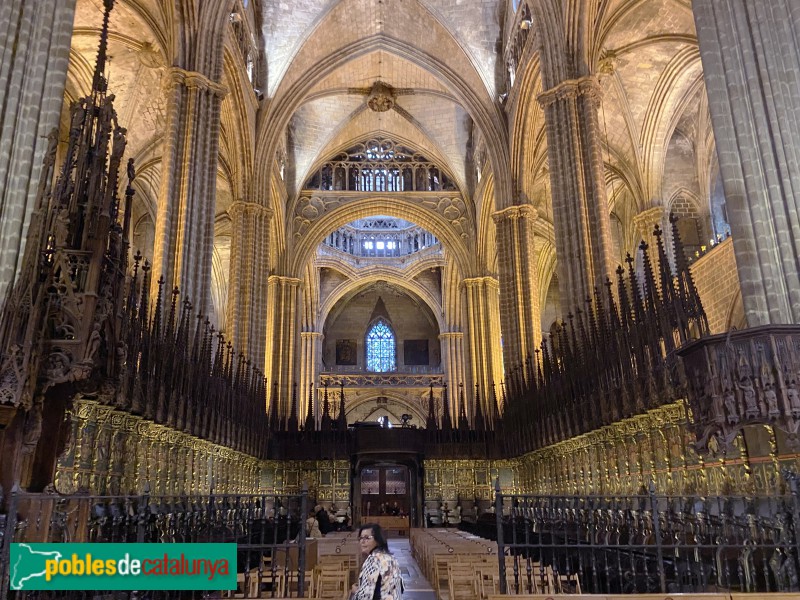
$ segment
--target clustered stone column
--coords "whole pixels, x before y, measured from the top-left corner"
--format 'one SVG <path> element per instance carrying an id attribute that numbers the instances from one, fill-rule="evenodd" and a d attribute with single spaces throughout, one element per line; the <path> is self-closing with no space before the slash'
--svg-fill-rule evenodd
<path id="1" fill-rule="evenodd" d="M 800 323 L 800 153 L 797 146 L 800 132 L 800 4 L 796 0 L 695 0 L 692 5 L 717 149 L 747 323 L 751 327 L 769 324 Z"/>
<path id="2" fill-rule="evenodd" d="M 156 235 L 154 247 L 154 273 L 163 275 L 166 281 L 166 290 L 178 285 L 184 297 L 191 301 L 199 314 L 208 313 L 210 306 L 210 284 L 213 247 L 221 101 L 227 92 L 225 87 L 202 74 L 173 67 L 169 73 L 171 84 L 168 94 L 167 122 L 162 163 L 162 173 L 156 222 Z"/>
<path id="3" fill-rule="evenodd" d="M 460 410 L 458 392 L 460 384 L 469 385 L 466 375 L 466 365 L 463 332 L 450 331 L 441 333 L 439 337 L 441 349 L 442 365 L 444 369 L 445 377 L 448 386 L 449 402 L 454 411 L 450 418 L 457 419 Z M 466 415 L 471 415 L 473 407 L 466 405 L 465 410 Z"/>
<path id="4" fill-rule="evenodd" d="M 266 298 L 263 292 L 267 284 L 269 261 L 269 230 L 272 210 L 258 203 L 238 201 L 233 203 L 228 211 L 231 221 L 232 233 L 226 321 L 225 329 L 228 337 L 235 347 L 258 365 L 263 364 L 266 344 L 264 326 L 266 315 Z"/>
<path id="5" fill-rule="evenodd" d="M 321 362 L 323 334 L 315 331 L 302 331 L 300 335 L 300 379 L 298 383 L 299 394 L 298 399 L 299 418 L 302 423 L 306 419 L 309 394 L 312 393 L 311 385 L 313 381 L 315 391 L 319 389 L 319 366 Z M 315 423 L 319 423 L 319 404 L 316 399 L 318 395 L 314 391 L 313 407 Z"/>
<path id="6" fill-rule="evenodd" d="M 537 211 L 531 204 L 511 206 L 495 213 L 493 217 L 497 226 L 498 262 L 500 269 L 500 295 L 503 341 L 503 350 L 506 367 L 510 368 L 523 363 L 528 357 L 532 357 L 541 339 L 541 320 L 534 239 L 534 224 L 537 218 Z"/>
<path id="7" fill-rule="evenodd" d="M 0 299 L 5 298 L 7 287 L 13 283 L 23 255 L 28 223 L 37 193 L 44 154 L 48 146 L 47 136 L 59 123 L 70 50 L 76 0 L 8 0 L 0 4 L 0 105 L 3 109 L 0 119 L 0 233 Z"/>
<path id="8" fill-rule="evenodd" d="M 298 301 L 300 279 L 274 275 L 269 277 L 267 289 L 267 303 L 270 308 L 267 317 L 267 328 L 266 332 L 267 350 L 265 365 L 265 371 L 270 387 L 277 382 L 278 390 L 278 415 L 285 420 L 289 415 L 292 387 L 296 377 L 294 366 L 296 358 L 296 334 L 299 328 Z M 272 401 L 272 390 L 270 390 L 270 401 Z"/>
<path id="9" fill-rule="evenodd" d="M 601 289 L 606 276 L 613 272 L 608 209 L 597 113 L 600 95 L 599 84 L 595 76 L 587 76 L 577 79 L 563 81 L 541 94 L 538 99 L 544 111 L 547 136 L 560 292 L 563 315 L 584 304 L 587 297 L 592 297 L 594 285 Z"/>
<path id="10" fill-rule="evenodd" d="M 490 276 L 464 279 L 467 295 L 467 321 L 469 325 L 468 334 L 471 368 L 474 384 L 478 384 L 481 394 L 481 403 L 484 419 L 495 413 L 490 403 L 494 401 L 490 393 L 493 383 L 501 381 L 503 360 L 500 346 L 499 297 L 499 288 L 498 281 Z"/>
<path id="11" fill-rule="evenodd" d="M 637 247 L 639 242 L 643 240 L 648 244 L 652 241 L 654 228 L 657 224 L 662 230 L 669 231 L 669 228 L 665 228 L 663 223 L 664 211 L 663 207 L 659 206 L 654 206 L 639 213 L 633 217 L 633 222 L 636 232 L 637 238 L 635 241 Z"/>

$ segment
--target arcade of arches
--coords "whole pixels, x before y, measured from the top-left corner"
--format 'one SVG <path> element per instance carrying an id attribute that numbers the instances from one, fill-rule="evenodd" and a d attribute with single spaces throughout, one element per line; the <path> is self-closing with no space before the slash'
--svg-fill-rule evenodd
<path id="1" fill-rule="evenodd" d="M 0 332 L 0 484 L 37 490 L 137 493 L 296 491 L 306 482 L 316 502 L 341 510 L 351 504 L 355 518 L 399 498 L 401 510 L 417 522 L 445 501 L 466 515 L 487 509 L 495 483 L 517 492 L 634 493 L 653 480 L 660 490 L 770 490 L 781 487 L 780 468 L 796 466 L 800 422 L 800 11 L 792 0 L 116 0 L 103 37 L 102 0 L 12 0 L 0 11 L 0 297 L 7 298 Z M 119 178 L 98 176 L 75 201 L 47 213 L 49 198 L 77 198 L 75 181 L 57 177 L 80 166 L 81 98 L 92 96 L 106 108 L 88 112 L 125 148 Z M 90 213 L 87 197 L 110 182 L 111 209 Z"/>

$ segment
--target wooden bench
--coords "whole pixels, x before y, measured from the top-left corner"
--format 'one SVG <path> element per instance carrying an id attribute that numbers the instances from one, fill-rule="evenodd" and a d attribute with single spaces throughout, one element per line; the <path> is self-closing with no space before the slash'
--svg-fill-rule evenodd
<path id="1" fill-rule="evenodd" d="M 381 527 L 387 535 L 394 533 L 400 537 L 408 537 L 409 525 L 409 518 L 405 516 L 377 516 L 373 517 L 365 517 L 362 519 L 362 523 L 375 523 L 381 526 Z"/>

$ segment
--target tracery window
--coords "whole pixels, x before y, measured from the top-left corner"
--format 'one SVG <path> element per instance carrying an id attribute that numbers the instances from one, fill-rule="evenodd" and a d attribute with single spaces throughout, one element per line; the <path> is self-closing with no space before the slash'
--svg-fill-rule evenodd
<path id="1" fill-rule="evenodd" d="M 455 185 L 441 168 L 420 154 L 389 139 L 372 139 L 364 141 L 334 157 L 318 169 L 304 185 L 304 189 L 361 191 L 376 192 L 430 191 L 455 190 Z"/>
<path id="2" fill-rule="evenodd" d="M 367 370 L 373 372 L 381 372 L 394 371 L 396 368 L 396 346 L 394 333 L 388 323 L 383 319 L 378 319 L 372 326 L 367 333 L 366 338 L 366 358 Z"/>

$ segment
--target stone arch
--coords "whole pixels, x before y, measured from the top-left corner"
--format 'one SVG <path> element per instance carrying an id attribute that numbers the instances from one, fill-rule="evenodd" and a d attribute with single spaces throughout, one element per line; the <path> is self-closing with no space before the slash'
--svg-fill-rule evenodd
<path id="1" fill-rule="evenodd" d="M 247 121 L 248 107 L 253 101 L 252 86 L 237 64 L 230 51 L 226 50 L 224 54 L 224 78 L 229 93 L 223 98 L 220 108 L 220 128 L 219 155 L 220 165 L 224 161 L 228 169 L 232 194 L 235 199 L 244 198 L 247 191 L 245 182 L 251 178 L 253 161 L 253 132 L 251 124 Z"/>
<path id="2" fill-rule="evenodd" d="M 656 84 L 646 111 L 646 119 L 642 126 L 641 142 L 643 150 L 642 162 L 647 179 L 646 194 L 651 198 L 659 198 L 668 146 L 679 117 L 683 111 L 676 111 L 674 107 L 676 102 L 685 106 L 686 100 L 694 97 L 698 89 L 697 85 L 702 85 L 702 76 L 695 78 L 693 83 L 687 88 L 678 84 L 694 71 L 701 71 L 699 48 L 691 45 L 677 53 L 665 68 Z"/>
<path id="3" fill-rule="evenodd" d="M 404 198 L 389 198 L 380 196 L 348 201 L 342 204 L 331 204 L 330 208 L 325 204 L 313 208 L 320 213 L 317 219 L 307 222 L 303 228 L 294 230 L 295 243 L 293 256 L 289 258 L 288 271 L 289 276 L 299 277 L 305 264 L 328 233 L 352 221 L 378 214 L 404 219 L 425 228 L 440 240 L 447 251 L 452 252 L 463 273 L 474 273 L 474 263 L 470 257 L 467 245 L 467 234 L 457 231 L 453 221 L 431 208 Z M 448 201 L 455 197 L 441 196 Z"/>
<path id="4" fill-rule="evenodd" d="M 168 46 L 170 50 L 169 63 L 186 70 L 199 72 L 215 81 L 219 81 L 223 71 L 223 60 L 219 53 L 224 52 L 224 42 L 227 29 L 230 25 L 229 17 L 235 5 L 235 0 L 221 0 L 217 2 L 210 2 L 199 0 L 179 0 L 176 2 L 166 3 L 165 18 L 169 28 Z"/>
<path id="5" fill-rule="evenodd" d="M 321 154 L 309 167 L 302 180 L 297 180 L 304 184 L 316 170 L 339 154 L 346 151 L 362 141 L 372 139 L 388 139 L 422 155 L 444 172 L 452 182 L 460 184 L 459 178 L 453 173 L 449 166 L 446 158 L 432 140 L 429 141 L 430 145 L 424 148 L 419 141 L 413 140 L 404 135 L 400 135 L 392 131 L 383 131 L 373 130 L 368 132 L 359 131 L 348 137 L 347 140 L 332 147 L 326 146 Z M 420 136 L 424 135 L 424 132 L 420 131 Z M 299 190 L 304 189 L 301 184 Z"/>
<path id="6" fill-rule="evenodd" d="M 378 281 L 384 281 L 398 286 L 415 295 L 428 306 L 435 318 L 440 332 L 445 330 L 442 314 L 442 308 L 430 291 L 414 280 L 409 278 L 407 274 L 394 269 L 381 268 L 369 273 L 359 273 L 357 279 L 351 279 L 334 288 L 329 295 L 321 305 L 319 311 L 319 323 L 324 325 L 334 306 L 342 299 L 361 288 Z"/>
<path id="7" fill-rule="evenodd" d="M 477 246 L 476 253 L 479 267 L 483 267 L 489 272 L 497 272 L 497 259 L 496 226 L 492 218 L 496 202 L 494 195 L 494 176 L 490 173 L 487 177 L 482 178 L 473 196 L 480 199 L 476 215 L 477 225 L 475 238 Z"/>
<path id="8" fill-rule="evenodd" d="M 256 143 L 259 153 L 256 161 L 257 171 L 254 184 L 259 191 L 268 189 L 269 179 L 272 175 L 272 164 L 279 142 L 295 110 L 311 91 L 315 82 L 323 78 L 348 62 L 365 54 L 378 50 L 401 56 L 417 64 L 443 82 L 453 93 L 483 133 L 487 142 L 494 172 L 498 181 L 499 201 L 510 203 L 511 195 L 508 159 L 507 136 L 499 108 L 485 90 L 475 84 L 481 79 L 474 66 L 461 73 L 442 56 L 434 56 L 421 50 L 412 42 L 380 35 L 350 42 L 328 56 L 302 59 L 308 64 L 303 77 L 291 82 L 282 82 L 271 108 L 271 119 L 266 119 L 258 135 Z M 431 17 L 431 26 L 437 31 L 441 30 L 443 39 L 452 39 L 449 33 Z"/>
<path id="9" fill-rule="evenodd" d="M 694 250 L 693 246 L 701 246 L 707 237 L 706 233 L 709 228 L 709 215 L 702 205 L 700 199 L 695 192 L 685 187 L 681 187 L 675 191 L 668 201 L 667 206 L 666 214 L 674 214 L 679 220 L 677 224 L 681 233 L 682 241 L 685 247 L 690 251 Z M 686 232 L 682 229 L 681 221 L 687 219 L 696 220 L 698 239 L 695 240 L 686 236 Z M 671 240 L 671 231 L 668 232 Z"/>
<path id="10" fill-rule="evenodd" d="M 402 394 L 394 390 L 383 388 L 375 390 L 366 391 L 363 396 L 359 395 L 354 401 L 348 403 L 345 414 L 348 416 L 348 422 L 352 422 L 350 416 L 360 411 L 364 411 L 365 406 L 376 401 L 378 398 L 385 397 L 402 406 L 412 414 L 418 426 L 424 426 L 427 416 L 421 406 L 409 400 L 408 396 Z M 370 414 L 375 413 L 373 410 Z"/>

